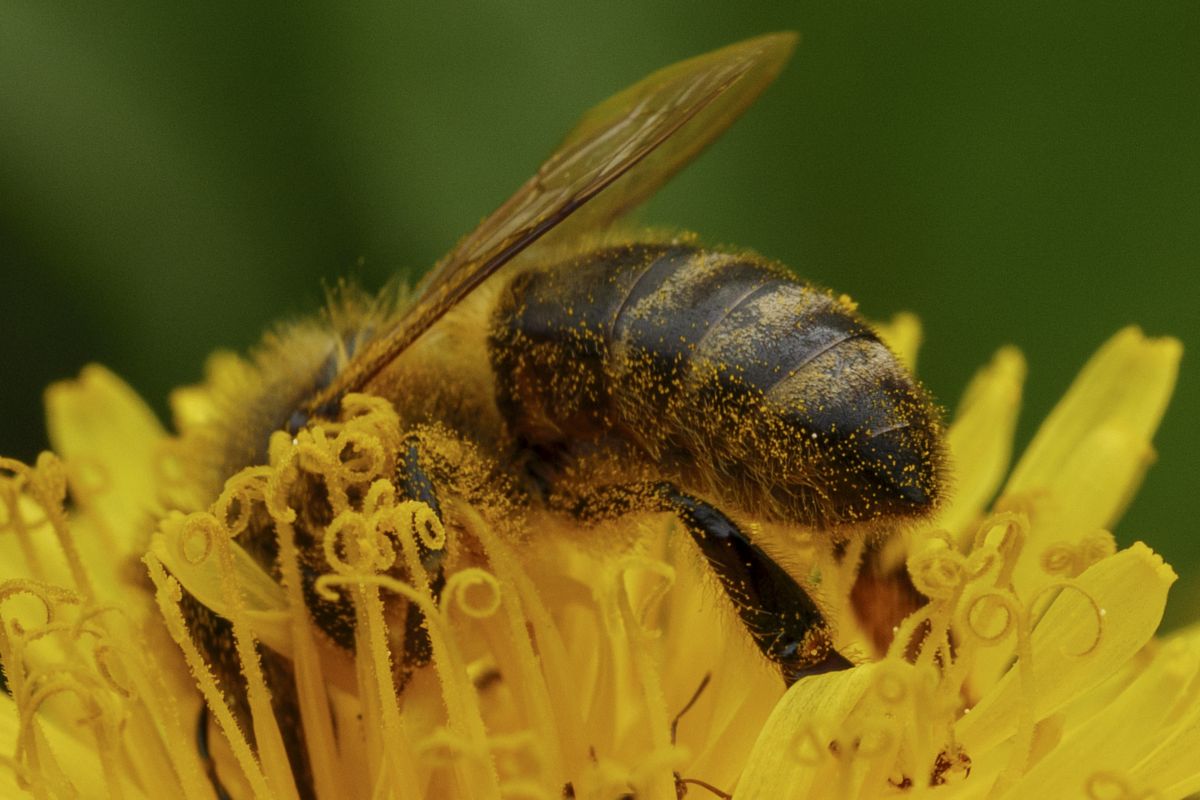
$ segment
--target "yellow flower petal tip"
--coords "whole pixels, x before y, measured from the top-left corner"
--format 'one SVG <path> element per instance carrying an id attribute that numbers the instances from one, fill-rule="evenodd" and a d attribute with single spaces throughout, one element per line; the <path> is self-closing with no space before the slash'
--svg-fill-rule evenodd
<path id="1" fill-rule="evenodd" d="M 108 369 L 100 365 L 93 364 L 84 367 L 77 379 L 57 382 L 48 387 L 45 393 L 48 425 L 52 445 L 59 452 L 70 449 L 75 442 L 90 443 L 112 426 L 117 425 L 127 432 L 149 436 L 162 435 L 163 429 L 149 407 L 131 387 Z"/>
<path id="2" fill-rule="evenodd" d="M 884 342 L 900 359 L 909 370 L 916 371 L 917 358 L 923 336 L 922 326 L 919 317 L 909 312 L 899 312 L 888 323 L 879 323 L 875 327 Z"/>
<path id="3" fill-rule="evenodd" d="M 224 402 L 261 378 L 255 362 L 226 354 L 210 360 L 207 385 L 179 390 L 171 399 L 181 435 L 169 437 L 128 386 L 99 366 L 47 391 L 47 407 L 56 449 L 31 466 L 0 459 L 0 542 L 5 570 L 0 586 L 0 654 L 12 699 L 0 697 L 0 794 L 37 797 L 332 798 L 688 798 L 1065 797 L 1183 797 L 1200 790 L 1200 625 L 1161 641 L 1154 638 L 1175 572 L 1144 543 L 1120 547 L 1109 529 L 1140 481 L 1178 369 L 1180 344 L 1129 328 L 1118 333 L 1088 363 L 1005 482 L 1027 364 L 1018 350 L 1003 347 L 973 378 L 946 433 L 957 493 L 929 523 L 893 539 L 898 584 L 858 575 L 866 542 L 852 541 L 837 553 L 820 534 L 764 523 L 750 530 L 817 599 L 837 645 L 857 666 L 800 679 L 788 688 L 750 640 L 691 544 L 669 519 L 645 514 L 601 537 L 558 515 L 520 511 L 493 483 L 487 458 L 447 431 L 422 431 L 461 490 L 444 500 L 445 525 L 427 505 L 403 500 L 396 469 L 406 431 L 388 402 L 349 394 L 338 420 L 270 438 L 265 463 L 213 481 Z M 867 584 L 911 611 L 880 644 L 859 617 Z M 902 357 L 915 361 L 920 323 L 905 315 L 879 328 Z M 408 637 L 417 637 L 426 667 L 405 660 Z"/>
<path id="4" fill-rule="evenodd" d="M 1013 437 L 1020 408 L 1022 391 L 1027 369 L 1024 357 L 1015 347 L 1005 347 L 998 351 L 990 362 L 975 375 L 964 394 L 947 433 L 946 442 L 954 472 L 955 491 L 939 515 L 939 524 L 963 540 L 969 539 L 988 501 L 993 497 L 1009 466 Z"/>
<path id="5" fill-rule="evenodd" d="M 1182 350 L 1180 341 L 1170 338 L 1148 338 L 1137 328 L 1132 326 L 1121 330 L 1107 342 L 1087 364 L 1065 396 L 1044 423 L 1010 479 L 1007 491 L 1016 493 L 1033 486 L 1049 483 L 1066 464 L 1084 438 L 1102 427 L 1116 427 L 1148 443 L 1157 428 L 1175 387 Z"/>

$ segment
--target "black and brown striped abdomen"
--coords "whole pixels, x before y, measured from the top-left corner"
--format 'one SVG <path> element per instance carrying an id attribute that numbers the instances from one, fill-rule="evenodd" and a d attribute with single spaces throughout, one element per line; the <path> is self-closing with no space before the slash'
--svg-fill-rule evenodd
<path id="1" fill-rule="evenodd" d="M 536 446 L 611 438 L 630 443 L 677 480 L 758 514 L 819 525 L 870 520 L 882 515 L 924 514 L 936 501 L 940 486 L 939 418 L 924 392 L 846 303 L 755 257 L 702 250 L 691 246 L 654 244 L 601 249 L 552 268 L 519 275 L 512 283 L 494 319 L 491 349 L 501 408 L 518 439 Z"/>

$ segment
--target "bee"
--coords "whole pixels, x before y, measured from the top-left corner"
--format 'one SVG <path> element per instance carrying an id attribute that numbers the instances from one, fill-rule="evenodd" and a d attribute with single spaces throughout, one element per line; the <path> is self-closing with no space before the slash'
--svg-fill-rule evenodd
<path id="1" fill-rule="evenodd" d="M 587 112 L 536 174 L 438 263 L 405 303 L 381 302 L 371 315 L 330 325 L 323 344 L 297 357 L 287 342 L 274 348 L 290 365 L 264 381 L 262 395 L 230 426 L 223 450 L 224 474 L 261 460 L 271 431 L 336 419 L 345 396 L 361 392 L 388 400 L 412 434 L 398 456 L 400 490 L 441 514 L 445 490 L 439 458 L 419 432 L 436 427 L 472 443 L 503 480 L 516 505 L 568 516 L 586 526 L 641 511 L 673 513 L 714 573 L 749 635 L 787 682 L 852 664 L 833 648 L 830 628 L 813 598 L 734 520 L 783 522 L 826 533 L 832 543 L 927 516 L 938 504 L 945 486 L 941 417 L 928 395 L 847 301 L 804 282 L 782 267 L 754 254 L 704 248 L 693 238 L 623 230 L 617 222 L 696 156 L 750 106 L 784 66 L 796 42 L 792 33 L 753 38 L 660 70 Z M 318 543 L 299 540 L 306 569 L 305 597 L 314 621 L 338 647 L 354 647 L 353 607 L 318 597 L 311 580 L 328 569 Z M 414 607 L 396 625 L 398 684 L 430 657 L 420 615 Z M 214 662 L 228 661 L 226 621 L 195 602 L 188 612 L 193 635 Z M 273 570 L 273 533 L 266 528 L 244 545 Z M 430 560 L 434 592 L 442 579 L 435 558 Z M 287 668 L 266 666 L 285 685 Z"/>

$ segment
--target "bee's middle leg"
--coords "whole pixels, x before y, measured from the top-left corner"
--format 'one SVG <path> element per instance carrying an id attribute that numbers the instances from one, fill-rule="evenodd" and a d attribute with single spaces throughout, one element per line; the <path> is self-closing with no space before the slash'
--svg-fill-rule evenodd
<path id="1" fill-rule="evenodd" d="M 804 588 L 740 530 L 736 524 L 714 506 L 686 494 L 667 481 L 608 486 L 591 492 L 570 508 L 575 516 L 592 523 L 638 511 L 662 511 L 674 513 L 695 541 L 735 607 L 741 621 L 763 654 L 779 666 L 787 686 L 803 677 L 851 667 L 852 663 L 833 649 L 831 631 L 820 610 Z"/>

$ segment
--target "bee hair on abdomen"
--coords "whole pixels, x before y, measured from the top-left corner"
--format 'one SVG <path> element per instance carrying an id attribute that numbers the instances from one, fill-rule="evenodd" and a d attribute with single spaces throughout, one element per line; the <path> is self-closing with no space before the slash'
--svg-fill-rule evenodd
<path id="1" fill-rule="evenodd" d="M 517 439 L 533 447 L 569 449 L 572 443 L 617 443 L 638 453 L 684 485 L 756 514 L 821 527 L 924 514 L 937 502 L 942 483 L 939 414 L 923 390 L 847 302 L 799 280 L 788 271 L 757 256 L 700 249 L 690 244 L 628 244 L 589 252 L 554 267 L 526 271 L 512 279 L 496 309 L 490 342 L 500 408 Z"/>

